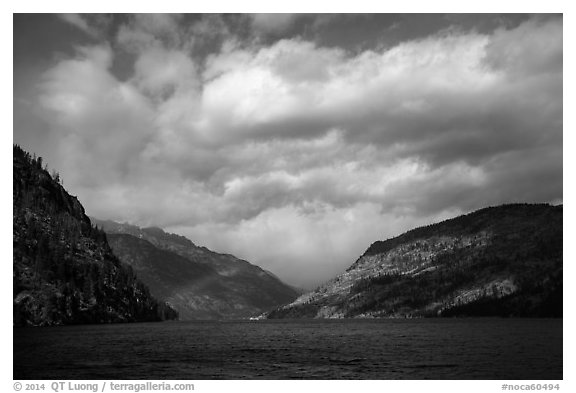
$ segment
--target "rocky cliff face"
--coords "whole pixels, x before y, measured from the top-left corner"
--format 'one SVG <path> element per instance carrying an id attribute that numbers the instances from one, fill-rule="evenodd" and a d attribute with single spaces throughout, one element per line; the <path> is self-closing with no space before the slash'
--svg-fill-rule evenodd
<path id="1" fill-rule="evenodd" d="M 42 166 L 42 159 L 33 157 L 18 146 L 13 147 L 13 309 L 15 325 L 45 325 L 142 321 L 150 321 L 177 317 L 175 311 L 154 299 L 149 293 L 148 288 L 136 278 L 131 268 L 123 265 L 113 253 L 108 244 L 105 233 L 93 227 L 82 206 L 76 198 L 68 194 L 59 182 L 57 174 L 51 175 Z"/>
<path id="2" fill-rule="evenodd" d="M 519 316 L 562 316 L 562 206 L 536 205 L 505 205 L 485 209 L 431 226 L 419 228 L 392 239 L 374 242 L 367 250 L 347 271 L 310 292 L 301 296 L 292 303 L 265 315 L 269 318 L 359 318 L 482 315 Z"/>
<path id="3" fill-rule="evenodd" d="M 285 284 L 269 272 L 229 254 L 221 254 L 196 245 L 185 237 L 168 233 L 158 228 L 142 228 L 132 225 L 92 219 L 106 231 L 112 248 L 122 261 L 132 266 L 136 273 L 150 288 L 153 295 L 170 303 L 180 314 L 181 320 L 196 319 L 223 319 L 246 318 L 257 315 L 293 301 L 298 295 L 297 291 Z"/>

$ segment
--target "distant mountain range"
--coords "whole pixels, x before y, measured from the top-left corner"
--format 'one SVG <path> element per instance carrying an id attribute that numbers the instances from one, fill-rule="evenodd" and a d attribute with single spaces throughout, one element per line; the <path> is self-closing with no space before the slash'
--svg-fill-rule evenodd
<path id="1" fill-rule="evenodd" d="M 164 232 L 160 227 L 141 228 L 133 225 L 99 220 L 92 218 L 93 222 L 107 233 L 108 240 L 112 248 L 121 261 L 131 266 L 139 278 L 150 287 L 151 293 L 155 296 L 166 301 L 179 312 L 181 320 L 246 318 L 257 315 L 293 301 L 300 293 L 281 281 L 271 273 L 229 254 L 221 254 L 196 245 L 185 237 Z"/>
<path id="2" fill-rule="evenodd" d="M 31 326 L 91 323 L 153 321 L 177 318 L 177 314 L 173 309 L 151 296 L 147 287 L 137 279 L 131 267 L 121 263 L 109 247 L 105 233 L 92 225 L 80 202 L 66 191 L 60 183 L 58 173 L 49 174 L 40 157 L 33 156 L 16 145 L 13 148 L 13 319 L 15 326 Z"/>
<path id="3" fill-rule="evenodd" d="M 392 239 L 374 242 L 345 272 L 314 290 L 299 297 L 293 302 L 263 315 L 262 318 L 365 318 L 449 316 L 489 316 L 562 317 L 563 259 L 562 206 L 516 204 L 487 208 L 436 224 L 415 229 Z"/>

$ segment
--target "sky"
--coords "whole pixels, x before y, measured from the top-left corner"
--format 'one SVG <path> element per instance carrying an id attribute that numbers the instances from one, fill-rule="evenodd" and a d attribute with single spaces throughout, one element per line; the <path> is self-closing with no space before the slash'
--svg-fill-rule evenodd
<path id="1" fill-rule="evenodd" d="M 66 189 L 79 198 L 89 216 L 146 226 L 156 226 L 187 236 L 196 244 L 239 256 L 272 272 L 289 284 L 310 289 L 348 268 L 373 241 L 394 237 L 405 231 L 488 206 L 516 202 L 563 203 L 563 19 L 561 15 L 427 14 L 140 14 L 15 14 L 13 20 L 13 142 L 43 157 L 49 168 L 58 171 Z"/>

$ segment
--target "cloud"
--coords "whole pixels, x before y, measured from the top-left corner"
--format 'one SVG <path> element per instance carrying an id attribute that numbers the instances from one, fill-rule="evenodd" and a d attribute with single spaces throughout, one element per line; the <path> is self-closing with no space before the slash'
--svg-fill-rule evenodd
<path id="1" fill-rule="evenodd" d="M 69 13 L 70 14 L 62 14 L 58 15 L 60 19 L 76 27 L 84 32 L 89 35 L 95 37 L 97 34 L 93 28 L 88 25 L 88 23 L 81 15 Z"/>
<path id="2" fill-rule="evenodd" d="M 182 29 L 179 24 L 183 16 L 175 14 L 137 14 L 130 17 L 127 23 L 121 25 L 118 31 L 116 38 L 117 43 L 129 51 L 138 52 L 153 45 L 174 47 L 179 46 L 184 38 Z"/>
<path id="3" fill-rule="evenodd" d="M 155 94 L 165 94 L 170 95 L 177 89 L 182 89 L 187 90 L 196 84 L 197 77 L 196 66 L 190 58 L 180 51 L 171 50 L 167 50 L 163 48 L 152 47 L 141 54 L 136 60 L 134 80 L 136 85 L 142 90 Z"/>
<path id="4" fill-rule="evenodd" d="M 258 32 L 266 34 L 275 34 L 282 33 L 289 29 L 298 17 L 301 14 L 279 13 L 259 13 L 257 14 L 250 14 L 252 27 Z"/>
<path id="5" fill-rule="evenodd" d="M 69 13 L 67 14 L 59 14 L 58 17 L 63 21 L 79 29 L 91 37 L 95 39 L 101 38 L 109 27 L 112 21 L 111 17 L 105 14 L 77 14 Z"/>
<path id="6" fill-rule="evenodd" d="M 512 75 L 518 78 L 528 77 L 542 73 L 555 74 L 562 72 L 563 47 L 562 24 L 553 19 L 545 19 L 540 17 L 529 20 L 512 30 L 498 29 L 493 36 L 487 48 L 486 61 L 489 65 L 495 68 L 510 71 Z"/>
<path id="7" fill-rule="evenodd" d="M 162 226 L 190 236 L 195 242 L 257 262 L 295 284 L 310 286 L 347 267 L 372 242 L 433 221 L 493 204 L 562 200 L 562 18 L 533 18 L 512 28 L 499 28 L 487 34 L 450 28 L 430 36 L 355 53 L 294 37 L 266 43 L 242 40 L 232 35 L 223 18 L 187 20 L 172 15 L 132 17 L 120 27 L 114 44 L 78 48 L 75 57 L 61 60 L 44 74 L 39 102 L 59 139 L 59 153 L 53 165 L 60 170 L 68 188 L 77 193 L 91 215 L 139 224 Z M 118 80 L 112 70 L 117 54 L 128 52 L 134 60 L 130 77 Z M 295 17 L 282 15 L 275 25 L 288 29 Z M 210 41 L 214 51 L 205 57 L 194 55 Z M 270 15 L 251 19 L 265 31 Z"/>
<path id="8" fill-rule="evenodd" d="M 402 139 L 411 134 L 401 127 L 415 128 L 405 119 L 413 117 L 434 116 L 433 105 L 437 99 L 446 100 L 454 96 L 454 106 L 463 98 L 474 97 L 497 84 L 497 76 L 485 73 L 475 61 L 479 62 L 486 39 L 480 36 L 440 38 L 398 47 L 381 53 L 367 52 L 352 58 L 346 57 L 342 51 L 318 48 L 312 44 L 295 40 L 283 40 L 268 48 L 264 48 L 205 86 L 203 104 L 206 109 L 205 125 L 214 124 L 209 133 L 213 139 L 219 131 L 234 128 L 234 133 L 243 133 L 245 137 L 263 137 L 280 135 L 284 138 L 298 136 L 304 133 L 325 133 L 327 128 L 338 127 L 348 130 L 352 138 L 377 140 L 380 136 L 388 142 L 393 132 Z M 212 63 L 218 65 L 234 54 L 224 54 L 224 60 L 214 59 Z M 389 125 L 392 131 L 382 130 L 382 123 L 399 123 Z"/>
<path id="9" fill-rule="evenodd" d="M 285 138 L 324 133 L 333 126 L 346 130 L 349 139 L 388 145 L 395 144 L 416 143 L 424 137 L 431 144 L 444 146 L 444 140 L 469 140 L 468 150 L 473 150 L 479 139 L 518 139 L 517 133 L 529 130 L 509 130 L 509 136 L 499 130 L 518 123 L 525 111 L 528 116 L 542 102 L 550 99 L 558 101 L 557 91 L 562 75 L 552 68 L 551 79 L 535 78 L 522 85 L 511 81 L 518 69 L 493 69 L 487 49 L 493 43 L 489 36 L 477 34 L 449 34 L 402 44 L 382 52 L 367 51 L 355 57 L 348 57 L 339 50 L 316 48 L 313 44 L 296 40 L 284 40 L 247 56 L 245 51 L 223 54 L 223 59 L 213 58 L 211 65 L 218 67 L 232 57 L 236 61 L 234 69 L 223 73 L 205 86 L 203 100 L 205 115 L 199 132 L 216 142 L 220 132 L 223 143 L 230 140 L 229 135 L 257 138 L 281 137 Z M 558 63 L 557 46 L 546 46 L 540 56 Z M 550 35 L 548 25 L 534 25 L 532 35 Z M 518 105 L 516 97 L 521 90 L 524 97 L 530 89 L 531 99 Z M 494 42 L 498 42 L 505 33 L 499 32 Z M 507 33 L 512 36 L 519 34 L 514 30 Z M 523 35 L 525 41 L 532 41 L 531 37 Z M 549 106 L 559 107 L 557 101 Z M 477 154 L 482 155 L 482 149 L 477 149 Z M 550 117 L 558 115 L 551 110 Z M 496 119 L 490 125 L 488 119 Z M 559 30 L 554 37 L 559 39 Z"/>
<path id="10" fill-rule="evenodd" d="M 53 126 L 60 134 L 60 153 L 64 159 L 57 163 L 63 172 L 70 173 L 68 181 L 80 187 L 98 187 L 121 180 L 125 177 L 133 175 L 133 164 L 152 133 L 151 125 L 154 115 L 152 108 L 146 98 L 131 85 L 117 81 L 109 71 L 114 56 L 109 46 L 79 47 L 77 58 L 62 61 L 44 74 L 44 81 L 41 87 L 43 92 L 39 99 L 41 104 L 51 115 Z"/>

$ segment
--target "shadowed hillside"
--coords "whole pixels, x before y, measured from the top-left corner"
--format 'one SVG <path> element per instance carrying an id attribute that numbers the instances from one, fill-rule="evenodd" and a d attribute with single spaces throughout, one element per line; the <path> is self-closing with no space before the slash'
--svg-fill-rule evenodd
<path id="1" fill-rule="evenodd" d="M 179 311 L 181 319 L 223 319 L 246 318 L 260 314 L 292 301 L 298 296 L 298 292 L 267 271 L 229 254 L 221 254 L 196 245 L 185 237 L 164 232 L 161 228 L 142 228 L 132 225 L 92 219 L 107 232 L 110 243 L 115 253 L 124 262 L 132 266 L 138 275 L 150 288 L 153 295 L 170 303 Z"/>
<path id="2" fill-rule="evenodd" d="M 32 156 L 18 146 L 14 146 L 13 151 L 13 311 L 15 325 L 57 325 L 61 324 L 151 321 L 177 318 L 177 313 L 167 305 L 157 302 L 150 294 L 148 288 L 137 279 L 131 267 L 122 264 L 109 247 L 105 233 L 92 225 L 79 201 L 67 193 L 60 183 L 58 173 L 49 174 L 40 157 Z"/>

